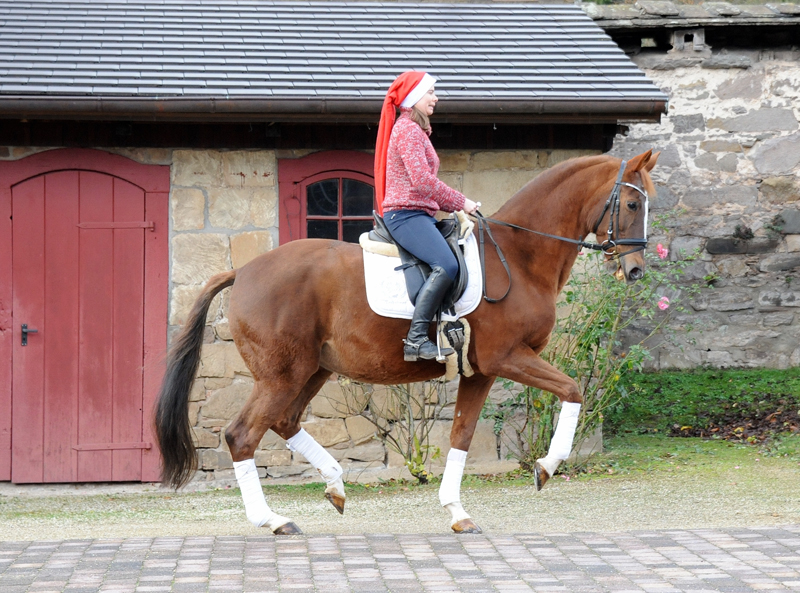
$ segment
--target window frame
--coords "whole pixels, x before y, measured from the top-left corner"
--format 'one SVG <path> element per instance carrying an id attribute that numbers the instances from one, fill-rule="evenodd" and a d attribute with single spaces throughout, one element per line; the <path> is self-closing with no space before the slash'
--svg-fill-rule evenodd
<path id="1" fill-rule="evenodd" d="M 279 219 L 279 245 L 302 238 L 306 238 L 307 228 L 307 218 L 306 189 L 308 185 L 325 179 L 336 178 L 348 178 L 368 184 L 374 188 L 374 157 L 371 153 L 352 151 L 322 151 L 297 159 L 278 159 Z M 341 232 L 341 220 L 350 220 L 339 215 L 337 218 Z M 312 216 L 312 220 L 326 218 Z M 342 212 L 341 200 L 338 211 Z M 351 217 L 356 221 L 362 217 Z"/>

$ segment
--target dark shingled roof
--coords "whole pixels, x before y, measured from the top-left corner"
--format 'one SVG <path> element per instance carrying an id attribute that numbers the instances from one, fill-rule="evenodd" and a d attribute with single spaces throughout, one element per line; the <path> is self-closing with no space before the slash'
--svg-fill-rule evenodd
<path id="1" fill-rule="evenodd" d="M 631 118 L 656 119 L 668 100 L 578 6 L 529 4 L 302 2 L 239 0 L 208 0 L 48 1 L 0 0 L 0 115 L 40 114 L 51 109 L 94 117 L 122 110 L 146 114 L 158 103 L 158 113 L 183 117 L 203 111 L 230 116 L 244 112 L 304 112 L 310 116 L 337 113 L 341 116 L 375 110 L 394 77 L 405 69 L 425 69 L 438 78 L 437 92 L 450 103 L 449 112 L 513 112 L 569 114 L 613 113 Z"/>

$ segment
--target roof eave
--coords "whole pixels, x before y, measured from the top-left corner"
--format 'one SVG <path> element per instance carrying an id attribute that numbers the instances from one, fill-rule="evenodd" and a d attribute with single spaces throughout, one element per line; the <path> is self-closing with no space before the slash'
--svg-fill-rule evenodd
<path id="1" fill-rule="evenodd" d="M 383 100 L 344 98 L 223 98 L 64 96 L 0 95 L 0 118 L 9 119 L 165 121 L 200 122 L 303 122 L 340 123 L 377 122 Z M 518 98 L 448 98 L 437 107 L 437 121 L 479 123 L 615 123 L 620 120 L 631 121 L 658 121 L 668 108 L 667 98 L 651 98 L 579 99 L 563 97 L 542 99 Z"/>

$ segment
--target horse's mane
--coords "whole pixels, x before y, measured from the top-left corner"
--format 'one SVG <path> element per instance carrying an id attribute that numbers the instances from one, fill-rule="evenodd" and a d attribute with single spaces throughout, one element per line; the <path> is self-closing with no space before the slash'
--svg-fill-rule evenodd
<path id="1" fill-rule="evenodd" d="M 518 207 L 523 200 L 527 200 L 531 194 L 537 195 L 537 203 L 550 194 L 549 189 L 556 187 L 566 182 L 576 174 L 577 170 L 585 170 L 617 160 L 609 154 L 575 157 L 560 163 L 538 175 L 519 190 L 498 210 L 495 216 L 501 216 L 506 213 L 510 214 Z"/>

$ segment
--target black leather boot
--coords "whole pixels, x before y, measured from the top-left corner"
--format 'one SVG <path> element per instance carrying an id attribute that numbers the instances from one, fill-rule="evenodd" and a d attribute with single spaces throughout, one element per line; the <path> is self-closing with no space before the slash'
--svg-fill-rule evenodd
<path id="1" fill-rule="evenodd" d="M 415 361 L 419 359 L 429 360 L 436 359 L 438 355 L 438 350 L 436 344 L 428 339 L 429 326 L 444 297 L 453 282 L 441 267 L 434 266 L 430 275 L 418 294 L 409 332 L 404 342 L 404 361 Z M 450 348 L 441 348 L 441 354 L 446 357 L 455 351 Z"/>

